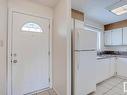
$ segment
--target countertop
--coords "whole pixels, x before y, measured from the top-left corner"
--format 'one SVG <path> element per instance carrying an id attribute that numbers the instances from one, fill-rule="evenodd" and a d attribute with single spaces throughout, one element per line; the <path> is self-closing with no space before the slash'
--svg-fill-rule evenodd
<path id="1" fill-rule="evenodd" d="M 114 55 L 106 54 L 102 54 L 104 55 L 99 55 L 97 56 L 97 60 L 103 59 L 114 58 L 127 58 L 127 55 Z"/>

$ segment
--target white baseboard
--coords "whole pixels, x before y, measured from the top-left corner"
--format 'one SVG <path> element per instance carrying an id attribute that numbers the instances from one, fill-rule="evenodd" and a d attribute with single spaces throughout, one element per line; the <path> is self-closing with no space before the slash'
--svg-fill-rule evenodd
<path id="1" fill-rule="evenodd" d="M 55 91 L 57 95 L 61 95 L 60 94 L 53 85 L 53 90 Z"/>

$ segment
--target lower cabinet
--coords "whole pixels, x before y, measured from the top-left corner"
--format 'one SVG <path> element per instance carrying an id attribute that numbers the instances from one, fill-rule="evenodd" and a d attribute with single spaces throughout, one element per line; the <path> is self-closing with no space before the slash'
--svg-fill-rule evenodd
<path id="1" fill-rule="evenodd" d="M 113 58 L 109 58 L 105 59 L 101 59 L 97 60 L 96 67 L 96 83 L 99 83 L 113 76 L 115 71 L 115 59 Z"/>
<path id="2" fill-rule="evenodd" d="M 99 83 L 113 76 L 114 76 L 115 72 L 117 72 L 117 75 L 125 77 L 127 77 L 127 58 L 109 58 L 105 59 L 101 59 L 97 60 L 96 67 L 96 83 Z"/>
<path id="3" fill-rule="evenodd" d="M 127 77 L 127 58 L 118 58 L 117 61 L 117 74 L 120 76 Z"/>
<path id="4" fill-rule="evenodd" d="M 116 69 L 116 58 L 110 58 L 109 61 L 110 59 L 109 66 L 109 78 L 115 75 Z"/>

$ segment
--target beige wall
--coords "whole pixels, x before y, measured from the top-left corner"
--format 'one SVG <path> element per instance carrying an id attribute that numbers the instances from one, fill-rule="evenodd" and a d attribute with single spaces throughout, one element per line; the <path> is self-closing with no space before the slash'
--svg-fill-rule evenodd
<path id="1" fill-rule="evenodd" d="M 7 1 L 5 0 L 0 0 L 0 95 L 6 95 L 6 77 L 7 79 L 6 74 L 6 65 L 7 67 L 6 62 L 6 41 L 7 27 Z"/>
<path id="2" fill-rule="evenodd" d="M 8 0 L 9 2 L 9 10 L 17 11 L 22 13 L 31 14 L 37 16 L 48 18 L 51 18 L 52 20 L 53 13 L 53 9 L 47 6 L 44 6 L 44 5 L 40 3 L 36 3 L 30 0 Z"/>
<path id="3" fill-rule="evenodd" d="M 62 0 L 58 2 L 54 10 L 54 21 L 53 25 L 54 23 L 53 40 L 53 86 L 58 94 L 59 95 L 71 95 L 70 92 L 70 87 L 71 89 L 70 84 L 71 86 L 70 81 L 71 83 L 70 78 L 71 77 L 70 72 L 71 69 L 70 62 L 71 64 L 70 59 L 71 55 L 70 54 L 71 52 L 70 48 L 71 50 L 70 43 L 70 36 L 71 28 L 70 30 L 71 23 L 70 25 L 71 19 L 71 14 L 70 16 L 71 10 L 71 5 L 69 0 Z"/>

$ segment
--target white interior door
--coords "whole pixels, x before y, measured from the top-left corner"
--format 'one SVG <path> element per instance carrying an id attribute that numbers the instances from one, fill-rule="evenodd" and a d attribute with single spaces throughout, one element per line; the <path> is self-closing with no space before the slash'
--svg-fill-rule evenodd
<path id="1" fill-rule="evenodd" d="M 17 13 L 13 13 L 12 34 L 12 95 L 22 95 L 36 91 L 44 89 L 49 87 L 49 53 L 48 55 L 49 49 L 49 20 L 47 19 L 42 18 L 28 15 Z"/>

